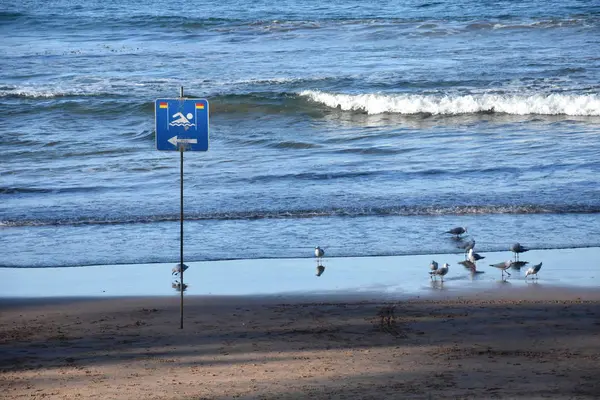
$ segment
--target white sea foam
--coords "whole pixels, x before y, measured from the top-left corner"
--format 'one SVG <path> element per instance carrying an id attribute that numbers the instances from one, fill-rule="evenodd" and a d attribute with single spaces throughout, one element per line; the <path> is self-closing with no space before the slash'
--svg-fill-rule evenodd
<path id="1" fill-rule="evenodd" d="M 69 86 L 59 85 L 33 85 L 14 87 L 6 87 L 0 88 L 0 97 L 11 97 L 34 98 L 51 98 L 75 96 L 93 96 L 107 92 L 108 86 L 109 85 L 97 83 L 84 85 L 75 83 Z"/>
<path id="2" fill-rule="evenodd" d="M 346 111 L 361 111 L 370 114 L 392 113 L 403 114 L 414 114 L 427 113 L 437 115 L 452 115 L 494 111 L 492 112 L 520 115 L 536 114 L 545 115 L 600 116 L 600 95 L 594 94 L 571 95 L 565 94 L 536 94 L 532 95 L 502 94 L 444 95 L 398 94 L 362 94 L 354 95 L 329 93 L 317 91 L 308 90 L 300 92 L 300 95 L 332 108 L 339 108 Z"/>
<path id="3" fill-rule="evenodd" d="M 20 88 L 0 89 L 0 97 L 4 97 L 11 96 L 27 98 L 48 98 L 61 97 L 73 95 L 79 95 L 83 93 L 72 90 L 62 90 L 47 88 L 22 87 Z"/>
<path id="4" fill-rule="evenodd" d="M 56 83 L 36 83 L 28 85 L 12 86 L 4 86 L 0 87 L 0 97 L 43 98 L 55 98 L 77 96 L 121 95 L 128 93 L 134 90 L 141 90 L 156 91 L 165 87 L 178 87 L 179 81 L 172 79 L 141 79 L 136 81 L 123 78 L 104 78 L 93 76 L 83 76 L 66 83 L 62 82 Z"/>

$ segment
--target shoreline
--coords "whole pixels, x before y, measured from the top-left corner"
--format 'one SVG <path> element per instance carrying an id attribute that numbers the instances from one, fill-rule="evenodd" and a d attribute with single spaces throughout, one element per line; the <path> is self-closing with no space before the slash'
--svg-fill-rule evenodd
<path id="1" fill-rule="evenodd" d="M 324 258 L 325 272 L 320 276 L 316 276 L 316 260 L 308 258 L 215 261 L 207 262 L 186 262 L 189 268 L 184 275 L 187 295 L 281 295 L 354 293 L 361 295 L 372 293 L 384 295 L 391 299 L 435 293 L 460 293 L 470 291 L 477 293 L 498 287 L 536 287 L 545 286 L 578 288 L 582 290 L 600 287 L 600 248 L 580 248 L 576 249 L 532 250 L 522 255 L 521 260 L 530 260 L 529 264 L 519 270 L 510 270 L 511 275 L 505 282 L 501 278 L 501 271 L 488 265 L 511 259 L 511 252 L 484 253 L 485 259 L 478 262 L 478 270 L 484 272 L 473 275 L 457 262 L 464 260 L 463 254 L 436 254 L 405 256 L 353 257 Z M 0 297 L 65 297 L 170 296 L 177 293 L 173 285 L 175 277 L 170 273 L 175 263 L 161 264 L 131 264 L 82 267 L 40 268 L 0 268 Z M 429 265 L 432 259 L 450 264 L 450 270 L 443 283 L 430 280 Z M 528 267 L 539 262 L 544 262 L 537 280 L 525 280 L 525 272 Z"/>
<path id="2" fill-rule="evenodd" d="M 528 302 L 543 301 L 600 301 L 600 287 L 577 287 L 566 285 L 542 285 L 535 282 L 526 287 L 512 287 L 506 283 L 497 285 L 493 287 L 483 287 L 479 290 L 468 289 L 451 291 L 436 290 L 418 294 L 390 295 L 384 292 L 376 291 L 364 291 L 360 292 L 350 291 L 308 292 L 296 292 L 268 294 L 221 295 L 217 294 L 196 295 L 184 293 L 184 301 L 194 304 L 201 302 L 212 304 L 217 303 L 234 304 L 248 302 L 257 305 L 265 305 L 286 302 L 297 304 L 342 303 L 354 302 L 359 303 L 420 302 L 451 301 L 466 301 L 486 299 L 492 301 L 517 299 Z M 119 296 L 75 296 L 5 297 L 0 295 L 0 310 L 5 307 L 18 306 L 56 305 L 74 303 L 124 301 L 148 301 L 171 300 L 179 302 L 180 296 L 178 292 L 167 295 Z"/>

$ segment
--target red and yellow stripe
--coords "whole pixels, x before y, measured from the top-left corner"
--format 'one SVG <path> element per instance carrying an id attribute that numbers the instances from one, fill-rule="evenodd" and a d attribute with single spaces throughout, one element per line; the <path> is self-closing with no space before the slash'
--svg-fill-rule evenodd
<path id="1" fill-rule="evenodd" d="M 204 103 L 196 103 L 195 106 L 196 109 L 204 109 L 205 107 Z"/>
<path id="2" fill-rule="evenodd" d="M 160 102 L 159 104 L 159 108 L 168 108 L 168 103 L 164 102 Z"/>

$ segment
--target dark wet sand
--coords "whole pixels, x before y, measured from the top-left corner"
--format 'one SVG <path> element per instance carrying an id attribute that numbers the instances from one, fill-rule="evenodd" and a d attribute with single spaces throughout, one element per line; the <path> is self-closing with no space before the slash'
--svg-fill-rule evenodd
<path id="1" fill-rule="evenodd" d="M 318 398 L 329 399 L 428 398 L 519 399 L 553 398 L 600 399 L 600 290 L 579 291 L 557 288 L 530 289 L 490 291 L 474 295 L 396 300 L 368 299 L 349 295 L 278 297 L 186 297 L 185 328 L 179 329 L 179 297 L 104 299 L 0 300 L 0 394 L 1 399 L 40 398 L 141 399 Z"/>

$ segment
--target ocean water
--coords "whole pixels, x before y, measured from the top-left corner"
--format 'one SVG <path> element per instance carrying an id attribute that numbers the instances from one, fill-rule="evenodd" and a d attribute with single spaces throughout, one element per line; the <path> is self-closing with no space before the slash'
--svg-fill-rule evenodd
<path id="1" fill-rule="evenodd" d="M 458 243 L 443 232 L 455 226 L 468 226 L 468 238 L 476 238 L 478 253 L 506 250 L 515 241 L 533 249 L 600 247 L 600 3 L 593 1 L 352 1 L 188 1 L 175 6 L 164 2 L 33 0 L 0 5 L 0 225 L 1 267 L 43 267 L 174 262 L 179 260 L 179 154 L 155 149 L 154 102 L 156 98 L 176 98 L 182 86 L 186 97 L 207 99 L 210 104 L 210 151 L 184 153 L 185 259 L 191 261 L 311 257 L 316 244 L 325 248 L 328 257 L 456 253 Z"/>

